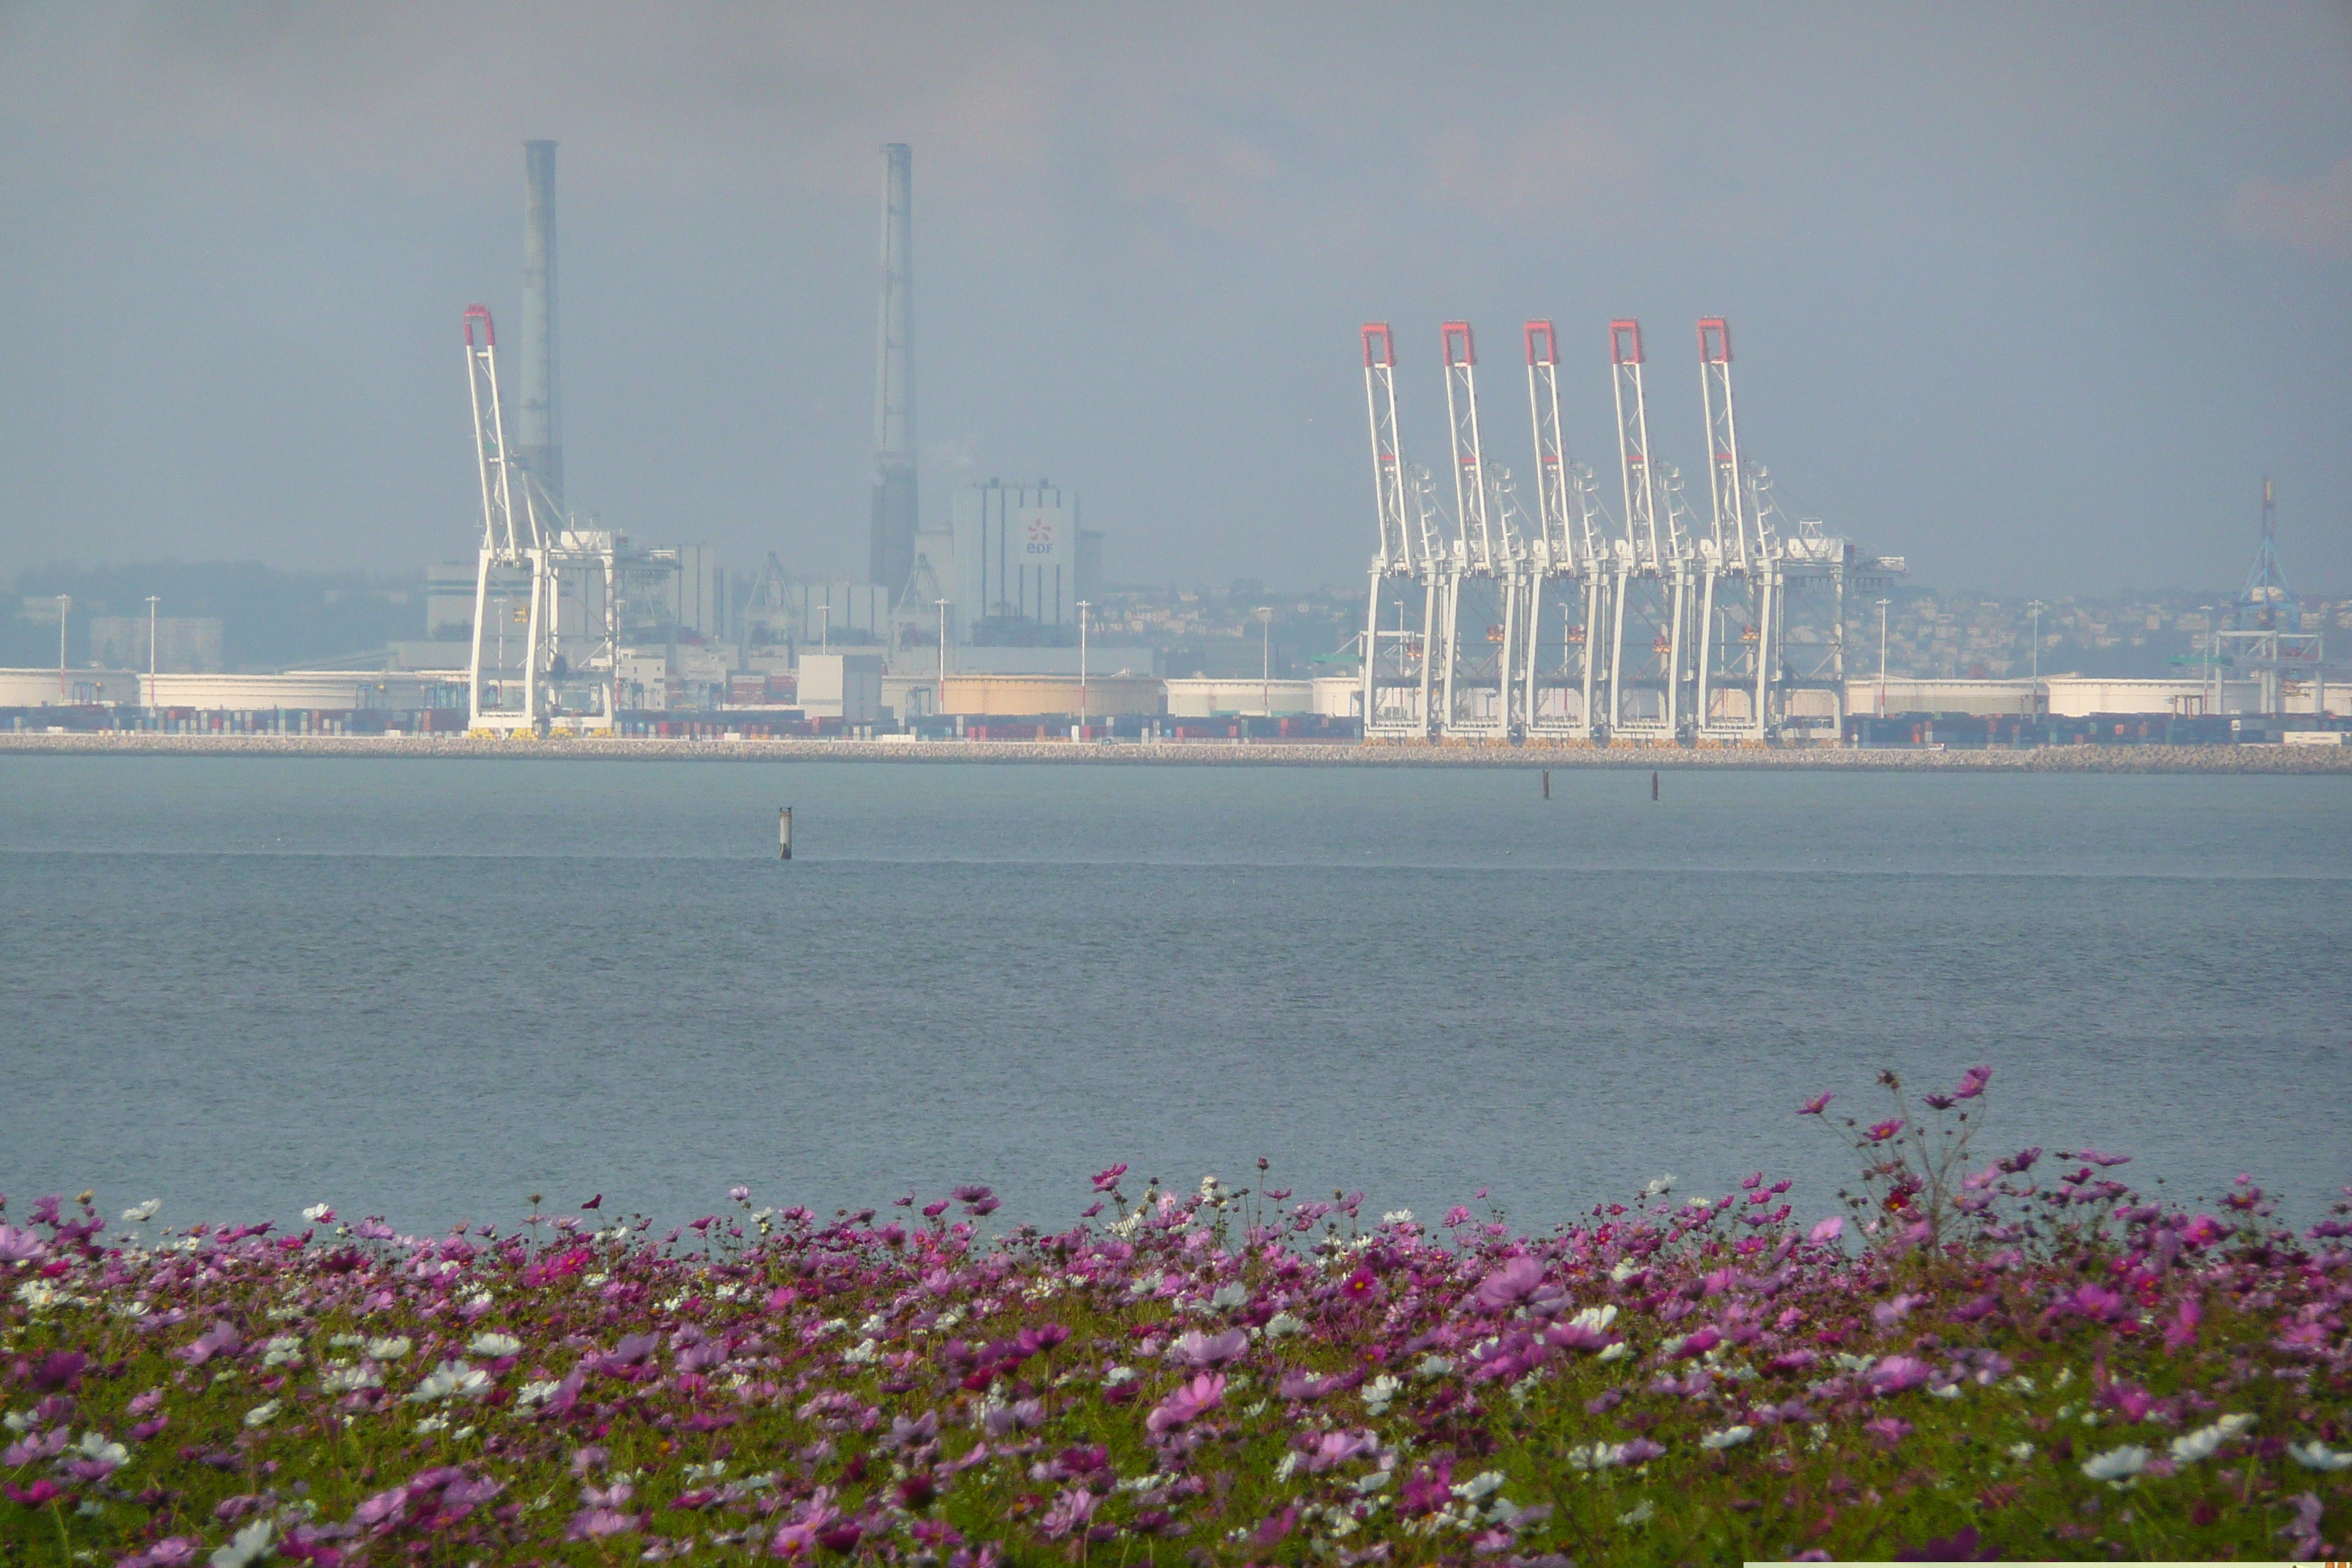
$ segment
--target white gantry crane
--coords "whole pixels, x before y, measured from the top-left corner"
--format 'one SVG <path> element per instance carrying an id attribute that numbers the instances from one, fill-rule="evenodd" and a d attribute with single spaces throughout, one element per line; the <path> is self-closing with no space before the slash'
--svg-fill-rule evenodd
<path id="1" fill-rule="evenodd" d="M 1475 340 L 1469 323 L 1453 321 L 1442 328 L 1458 529 L 1444 618 L 1447 636 L 1439 711 L 1445 733 L 1465 737 L 1507 738 L 1517 732 L 1513 701 L 1513 655 L 1518 645 L 1517 614 L 1520 563 L 1517 540 L 1500 494 L 1498 477 L 1486 464 L 1478 418 Z"/>
<path id="2" fill-rule="evenodd" d="M 1593 627 L 1600 623 L 1606 598 L 1607 563 L 1595 529 L 1591 474 L 1570 460 L 1559 411 L 1557 333 L 1551 321 L 1530 321 L 1524 325 L 1533 441 L 1537 462 L 1538 534 L 1528 552 L 1521 710 L 1527 733 L 1592 739 L 1595 731 Z M 1547 649 L 1554 646 L 1545 625 L 1548 586 L 1558 632 L 1557 652 L 1547 666 Z"/>
<path id="3" fill-rule="evenodd" d="M 1654 468 L 1650 456 L 1643 374 L 1645 358 L 1638 321 L 1622 318 L 1610 323 L 1611 359 L 1624 507 L 1624 534 L 1614 563 L 1607 722 L 1611 735 L 1676 740 L 1683 732 L 1684 647 L 1692 562 L 1669 484 Z"/>
<path id="4" fill-rule="evenodd" d="M 1766 736 L 1772 623 L 1779 574 L 1760 516 L 1750 506 L 1751 482 L 1740 458 L 1732 395 L 1730 337 L 1724 318 L 1705 318 L 1697 322 L 1702 397 L 1710 456 L 1712 528 L 1698 552 L 1701 574 L 1692 719 L 1697 733 L 1719 738 L 1761 740 Z"/>
<path id="5" fill-rule="evenodd" d="M 1809 519 L 1789 532 L 1772 497 L 1769 476 L 1742 455 L 1732 395 L 1729 328 L 1717 316 L 1697 322 L 1702 401 L 1708 447 L 1709 516 L 1704 528 L 1684 501 L 1680 473 L 1653 458 L 1648 437 L 1641 327 L 1631 317 L 1610 322 L 1610 352 L 1623 511 L 1622 526 L 1606 515 L 1592 470 L 1570 460 L 1559 412 L 1557 332 L 1546 320 L 1525 324 L 1536 489 L 1534 517 L 1519 510 L 1515 485 L 1483 447 L 1476 401 L 1475 339 L 1468 322 L 1447 321 L 1441 331 L 1454 484 L 1454 517 L 1447 520 L 1427 473 L 1406 463 L 1397 418 L 1392 335 L 1384 322 L 1362 329 L 1380 542 L 1372 566 L 1362 686 L 1367 735 L 1377 738 L 1752 741 L 1842 729 L 1845 591 L 1904 570 L 1899 557 L 1865 557 Z"/>
<path id="6" fill-rule="evenodd" d="M 1394 382 L 1394 342 L 1387 323 L 1366 323 L 1361 332 L 1380 543 L 1372 562 L 1362 664 L 1362 712 L 1367 737 L 1426 739 L 1432 731 L 1432 634 L 1439 610 L 1442 579 L 1440 542 L 1434 535 L 1426 487 L 1406 464 L 1398 423 Z"/>
<path id="7" fill-rule="evenodd" d="M 549 623 L 547 553 L 526 480 L 516 482 L 521 467 L 509 458 L 504 431 L 492 317 L 487 306 L 475 303 L 465 311 L 465 335 L 484 527 L 479 554 L 469 669 L 469 729 L 498 731 L 537 729 L 544 717 L 551 658 L 547 648 Z M 514 638 L 521 663 L 519 681 L 507 650 L 511 622 L 520 629 Z M 520 521 L 515 491 L 522 491 Z M 494 661 L 486 668 L 486 650 Z"/>
<path id="8" fill-rule="evenodd" d="M 541 731 L 559 718 L 580 730 L 610 730 L 614 722 L 626 548 L 620 533 L 572 530 L 540 479 L 507 446 L 498 374 L 494 324 L 488 307 L 475 303 L 465 311 L 465 334 L 478 479 L 484 517 L 468 670 L 469 729 L 491 732 Z"/>

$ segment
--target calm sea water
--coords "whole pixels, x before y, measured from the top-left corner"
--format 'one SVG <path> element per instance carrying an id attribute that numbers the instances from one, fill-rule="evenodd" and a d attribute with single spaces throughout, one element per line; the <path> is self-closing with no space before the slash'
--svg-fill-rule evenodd
<path id="1" fill-rule="evenodd" d="M 1870 1107 L 1879 1067 L 1940 1082 L 1977 1060 L 1996 1066 L 1987 1146 L 2093 1144 L 2137 1155 L 2127 1173 L 2186 1195 L 2252 1171 L 2311 1216 L 2352 1173 L 2352 787 L 2336 779 L 1669 773 L 1657 805 L 1640 774 L 1556 772 L 1549 803 L 1531 773 L 835 764 L 718 765 L 11 756 L 0 759 L 0 1187 L 13 1198 L 96 1185 L 110 1208 L 160 1195 L 169 1219 L 283 1217 L 319 1200 L 413 1227 L 511 1219 L 530 1192 L 675 1220 L 719 1207 L 730 1183 L 825 1210 L 982 1179 L 1006 1195 L 1004 1218 L 1067 1219 L 1103 1163 L 1191 1184 L 1206 1172 L 1318 1194 L 1341 1186 L 1428 1213 L 1487 1187 L 1516 1220 L 1545 1226 L 1669 1170 L 1710 1193 L 1759 1166 L 1799 1177 L 1800 1217 L 1831 1212 L 1852 1158 L 1792 1106 L 1820 1088 Z M 775 860 L 775 808 L 796 807 L 797 860 Z"/>

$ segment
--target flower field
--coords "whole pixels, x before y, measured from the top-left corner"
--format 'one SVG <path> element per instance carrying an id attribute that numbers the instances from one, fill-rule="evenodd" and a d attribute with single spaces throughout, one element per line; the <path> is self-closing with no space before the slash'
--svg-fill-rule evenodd
<path id="1" fill-rule="evenodd" d="M 982 1185 L 824 1218 L 734 1189 L 719 1212 L 666 1234 L 591 1205 L 519 1208 L 515 1222 L 417 1237 L 316 1207 L 293 1235 L 262 1225 L 165 1228 L 153 1204 L 108 1218 L 89 1194 L 0 1215 L 0 1393 L 6 1409 L 0 1561 L 142 1564 L 796 1560 L 946 1564 L 1720 1563 L 1743 1559 L 2341 1556 L 2352 1532 L 2351 1202 L 2299 1234 L 2242 1177 L 2204 1210 L 2147 1202 L 2100 1150 L 1970 1152 L 1988 1071 L 1914 1104 L 1890 1075 L 1884 1118 L 1840 1119 L 1827 1096 L 1802 1108 L 1859 1151 L 1858 1184 L 1834 1215 L 1760 1173 L 1727 1193 L 1685 1194 L 1667 1179 L 1540 1234 L 1460 1207 L 1429 1219 L 1283 1191 L 1262 1162 L 1250 1184 L 1163 1187 L 1107 1169 L 1069 1229 L 990 1228 L 998 1200 Z"/>

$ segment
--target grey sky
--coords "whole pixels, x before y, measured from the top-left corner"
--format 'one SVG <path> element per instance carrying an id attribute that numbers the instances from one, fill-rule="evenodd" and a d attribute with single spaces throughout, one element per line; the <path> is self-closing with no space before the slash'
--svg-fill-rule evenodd
<path id="1" fill-rule="evenodd" d="M 1722 312 L 1734 328 L 1744 447 L 1772 468 L 1783 497 L 1947 585 L 2050 592 L 2235 583 L 2249 561 L 2259 476 L 2277 474 L 2287 568 L 2305 589 L 2352 587 L 2352 9 L 2343 5 L 1972 7 L 1156 6 L 130 6 L 0 5 L 0 568 L 39 561 L 234 556 L 405 569 L 472 549 L 460 311 L 477 297 L 510 318 L 519 291 L 523 139 L 560 140 L 563 408 L 572 499 L 643 539 L 708 538 L 749 563 L 772 547 L 803 574 L 852 574 L 864 558 L 882 142 L 915 145 L 918 364 L 927 515 L 940 515 L 955 474 L 1046 475 L 1080 489 L 1115 577 L 1352 584 L 1371 547 L 1357 325 L 1387 318 L 1401 336 L 1408 443 L 1427 462 L 1443 431 L 1438 322 L 1464 315 L 1480 330 L 1489 443 L 1527 466 L 1520 321 L 1556 318 L 1567 353 L 1570 444 L 1607 472 L 1606 320 L 1638 314 L 1651 345 L 1653 446 L 1696 474 L 1703 459 L 1691 321 Z"/>

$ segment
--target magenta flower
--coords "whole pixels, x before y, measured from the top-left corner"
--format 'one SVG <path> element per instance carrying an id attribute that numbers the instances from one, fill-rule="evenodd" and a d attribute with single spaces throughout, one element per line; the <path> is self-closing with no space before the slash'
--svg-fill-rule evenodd
<path id="1" fill-rule="evenodd" d="M 1843 1216 L 1832 1215 L 1821 1221 L 1810 1230 L 1807 1240 L 1813 1243 L 1827 1243 L 1836 1241 L 1842 1234 L 1844 1222 Z"/>
<path id="2" fill-rule="evenodd" d="M 1967 1069 L 1954 1093 L 1954 1098 L 1960 1100 L 1971 1100 L 1981 1095 L 1985 1091 L 1993 1071 L 1989 1066 L 1979 1065 Z"/>
<path id="3" fill-rule="evenodd" d="M 41 1257 L 47 1248 L 47 1244 L 28 1228 L 19 1228 L 0 1222 L 0 1264 L 14 1264 L 32 1261 Z"/>
<path id="4" fill-rule="evenodd" d="M 2093 1149 L 2086 1148 L 2078 1151 L 2072 1156 L 2092 1164 L 2105 1168 L 2129 1163 L 2132 1157 L 2128 1155 L 2109 1153 Z"/>
<path id="5" fill-rule="evenodd" d="M 1110 1166 L 1097 1173 L 1093 1179 L 1093 1189 L 1099 1193 L 1108 1193 L 1116 1188 L 1120 1178 L 1127 1173 L 1129 1166 L 1123 1163 Z"/>
<path id="6" fill-rule="evenodd" d="M 1801 1115 L 1820 1115 L 1823 1113 L 1827 1105 L 1836 1098 L 1835 1093 L 1823 1093 L 1801 1106 L 1797 1113 Z"/>
<path id="7" fill-rule="evenodd" d="M 1893 1137 L 1902 1130 L 1905 1124 L 1903 1119 L 1892 1119 L 1874 1125 L 1868 1130 L 1867 1137 L 1872 1142 L 1882 1142 Z"/>
<path id="8" fill-rule="evenodd" d="M 1880 1417 L 1864 1424 L 1864 1430 L 1883 1447 L 1891 1450 L 1899 1446 L 1915 1429 L 1910 1423 L 1898 1416 L 1889 1415 Z"/>
<path id="9" fill-rule="evenodd" d="M 1222 1374 L 1205 1373 L 1194 1377 L 1189 1384 L 1181 1385 L 1147 1415 L 1146 1427 L 1153 1436 L 1160 1436 L 1191 1423 L 1222 1403 L 1227 1382 Z"/>

